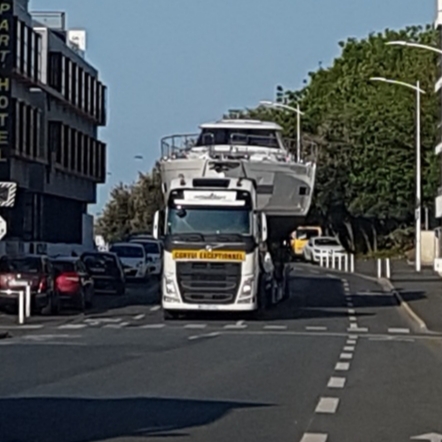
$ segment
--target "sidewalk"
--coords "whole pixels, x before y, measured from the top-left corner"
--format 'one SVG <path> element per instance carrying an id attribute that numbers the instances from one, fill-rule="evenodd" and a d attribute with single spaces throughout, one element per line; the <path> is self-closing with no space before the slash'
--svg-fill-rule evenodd
<path id="1" fill-rule="evenodd" d="M 415 313 L 423 320 L 430 331 L 438 332 L 442 332 L 442 279 L 439 275 L 435 273 L 431 267 L 423 267 L 420 273 L 416 272 L 413 265 L 409 265 L 406 261 L 400 260 L 391 260 L 391 276 L 390 281 L 402 298 Z M 368 261 L 357 261 L 355 264 L 355 272 L 368 276 L 377 277 L 377 264 L 375 259 Z M 383 269 L 383 277 L 385 277 L 385 266 Z"/>

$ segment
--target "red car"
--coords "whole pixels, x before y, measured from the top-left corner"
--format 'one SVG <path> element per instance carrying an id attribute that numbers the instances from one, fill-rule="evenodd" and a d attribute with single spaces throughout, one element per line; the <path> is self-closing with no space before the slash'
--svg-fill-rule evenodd
<path id="1" fill-rule="evenodd" d="M 68 304 L 73 306 L 80 311 L 84 311 L 86 307 L 90 307 L 93 303 L 94 291 L 94 286 L 92 278 L 89 274 L 83 262 L 77 257 L 59 257 L 52 260 L 51 262 L 55 272 L 55 288 L 63 304 Z"/>

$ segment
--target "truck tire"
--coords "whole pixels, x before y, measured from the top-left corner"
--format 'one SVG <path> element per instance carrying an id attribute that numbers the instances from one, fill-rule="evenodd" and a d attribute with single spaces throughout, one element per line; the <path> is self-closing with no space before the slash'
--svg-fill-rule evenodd
<path id="1" fill-rule="evenodd" d="M 166 310 L 163 311 L 163 316 L 164 320 L 174 320 L 178 318 L 178 313 L 174 311 Z"/>

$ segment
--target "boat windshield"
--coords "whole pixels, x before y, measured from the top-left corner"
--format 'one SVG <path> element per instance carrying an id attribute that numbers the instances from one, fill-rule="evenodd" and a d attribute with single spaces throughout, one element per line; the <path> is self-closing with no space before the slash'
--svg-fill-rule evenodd
<path id="1" fill-rule="evenodd" d="M 230 234 L 251 235 L 251 211 L 243 207 L 219 208 L 199 208 L 201 207 L 185 208 L 181 208 L 169 208 L 167 219 L 167 229 L 169 234 L 184 234 L 188 233 L 211 234 Z"/>
<path id="2" fill-rule="evenodd" d="M 253 146 L 272 148 L 280 148 L 276 131 L 259 129 L 260 130 L 248 129 L 222 128 L 212 128 L 208 129 L 203 129 L 196 142 L 196 146 L 221 145 L 228 145 L 232 144 L 236 145 Z"/>

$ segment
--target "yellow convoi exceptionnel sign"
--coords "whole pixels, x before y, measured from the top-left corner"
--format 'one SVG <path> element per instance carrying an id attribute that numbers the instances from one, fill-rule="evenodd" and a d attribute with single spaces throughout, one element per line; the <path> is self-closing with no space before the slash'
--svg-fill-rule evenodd
<path id="1" fill-rule="evenodd" d="M 239 251 L 224 251 L 216 250 L 218 251 L 194 250 L 175 250 L 171 253 L 174 260 L 202 260 L 225 261 L 244 261 L 246 256 L 245 252 Z"/>

